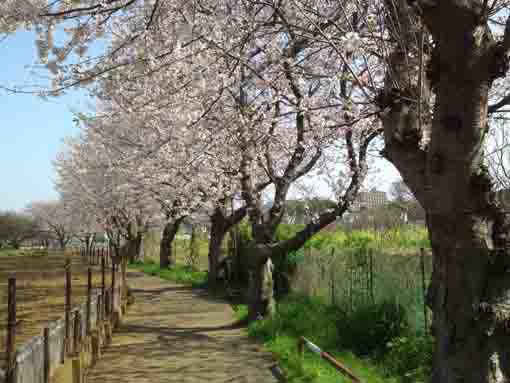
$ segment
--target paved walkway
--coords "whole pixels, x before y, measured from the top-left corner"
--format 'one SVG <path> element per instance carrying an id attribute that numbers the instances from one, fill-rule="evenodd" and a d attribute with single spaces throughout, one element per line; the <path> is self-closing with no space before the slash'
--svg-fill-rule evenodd
<path id="1" fill-rule="evenodd" d="M 248 339 L 242 329 L 234 325 L 233 311 L 228 304 L 208 296 L 205 291 L 194 290 L 190 288 L 138 273 L 129 273 L 129 283 L 135 295 L 135 304 L 129 308 L 122 325 L 114 334 L 112 345 L 103 351 L 103 357 L 87 374 L 87 383 L 145 383 L 175 382 L 183 383 L 276 383 L 277 379 L 272 376 L 271 369 L 275 364 L 270 355 L 262 351 L 260 346 Z"/>

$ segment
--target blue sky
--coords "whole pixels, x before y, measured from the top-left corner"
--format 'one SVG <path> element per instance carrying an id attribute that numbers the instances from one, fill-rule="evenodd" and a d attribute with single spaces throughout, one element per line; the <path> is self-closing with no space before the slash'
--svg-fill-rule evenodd
<path id="1" fill-rule="evenodd" d="M 62 139 L 66 136 L 76 134 L 77 130 L 72 121 L 73 115 L 71 110 L 90 110 L 90 100 L 76 92 L 46 102 L 34 95 L 10 94 L 0 91 L 0 168 L 1 172 L 0 191 L 0 210 L 9 209 L 22 209 L 31 201 L 56 198 L 53 186 L 54 175 L 52 161 L 62 145 Z M 37 54 L 34 41 L 34 34 L 30 32 L 20 32 L 0 43 L 0 56 L 3 64 L 0 73 L 0 84 L 4 85 L 34 83 L 37 79 L 30 77 L 29 69 L 24 66 L 35 63 Z"/>

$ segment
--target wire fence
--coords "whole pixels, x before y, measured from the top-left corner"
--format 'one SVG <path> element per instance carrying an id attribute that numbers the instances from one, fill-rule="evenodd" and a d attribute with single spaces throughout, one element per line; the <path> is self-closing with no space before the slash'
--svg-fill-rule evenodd
<path id="1" fill-rule="evenodd" d="M 352 312 L 361 307 L 386 301 L 394 301 L 408 310 L 410 324 L 418 331 L 427 331 L 429 314 L 425 304 L 425 293 L 432 269 L 432 257 L 429 251 L 424 250 L 409 254 L 393 253 L 384 249 L 370 248 L 359 248 L 357 249 L 333 249 L 329 251 L 320 251 L 313 249 L 306 249 L 307 254 L 298 264 L 292 278 L 291 286 L 292 290 L 310 297 L 317 297 L 348 312 Z"/>

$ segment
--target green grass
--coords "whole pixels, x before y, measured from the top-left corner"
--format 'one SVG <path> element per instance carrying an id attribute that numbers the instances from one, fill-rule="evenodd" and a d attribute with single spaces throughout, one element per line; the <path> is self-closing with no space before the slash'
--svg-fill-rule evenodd
<path id="1" fill-rule="evenodd" d="M 192 270 L 189 266 L 178 265 L 172 266 L 167 269 L 161 269 L 156 263 L 145 262 L 147 263 L 130 264 L 128 268 L 136 269 L 150 275 L 156 276 L 166 280 L 196 287 L 203 287 L 207 281 L 207 272 Z"/>
<path id="2" fill-rule="evenodd" d="M 346 383 L 350 381 L 317 355 L 307 351 L 301 357 L 297 350 L 297 343 L 299 336 L 304 336 L 335 357 L 363 381 L 369 383 L 395 383 L 399 381 L 395 378 L 385 376 L 382 367 L 376 365 L 373 361 L 357 357 L 347 350 L 338 350 L 339 335 L 336 324 L 339 316 L 338 309 L 324 304 L 323 302 L 292 294 L 278 302 L 278 313 L 274 318 L 257 321 L 250 324 L 248 328 L 249 335 L 261 341 L 264 345 L 277 359 L 290 383 Z M 247 308 L 243 305 L 234 305 L 237 320 L 244 320 L 247 315 Z"/>

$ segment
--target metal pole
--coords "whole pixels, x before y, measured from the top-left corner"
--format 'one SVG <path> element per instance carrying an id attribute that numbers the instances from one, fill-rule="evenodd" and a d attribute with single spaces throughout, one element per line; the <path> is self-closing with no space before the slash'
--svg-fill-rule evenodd
<path id="1" fill-rule="evenodd" d="M 313 343 L 304 337 L 300 337 L 298 344 L 298 351 L 303 354 L 305 346 L 307 348 L 311 351 L 318 355 L 323 359 L 324 359 L 330 364 L 338 371 L 350 378 L 351 381 L 355 383 L 362 383 L 360 379 L 354 375 L 354 373 L 328 353 L 322 350 L 317 346 Z"/>

